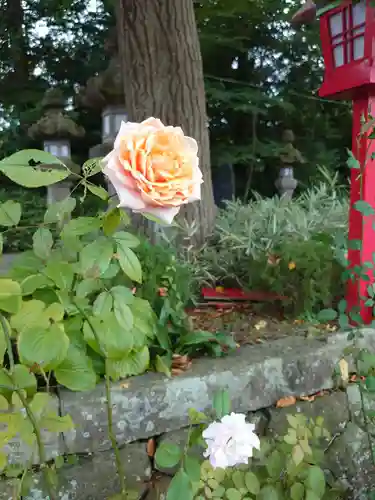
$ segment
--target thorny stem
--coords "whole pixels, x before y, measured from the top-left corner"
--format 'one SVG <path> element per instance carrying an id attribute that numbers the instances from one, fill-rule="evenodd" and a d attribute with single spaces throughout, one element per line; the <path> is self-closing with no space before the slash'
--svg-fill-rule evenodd
<path id="1" fill-rule="evenodd" d="M 120 452 L 117 442 L 113 426 L 113 409 L 111 397 L 110 379 L 108 365 L 108 359 L 105 352 L 101 344 L 100 339 L 90 319 L 83 309 L 81 309 L 73 300 L 73 302 L 77 309 L 87 322 L 91 329 L 97 343 L 105 359 L 105 380 L 106 402 L 107 408 L 108 430 L 108 434 L 112 447 L 114 451 L 117 471 L 120 483 L 121 494 L 125 500 L 126 497 L 126 492 L 125 473 L 121 459 Z"/>

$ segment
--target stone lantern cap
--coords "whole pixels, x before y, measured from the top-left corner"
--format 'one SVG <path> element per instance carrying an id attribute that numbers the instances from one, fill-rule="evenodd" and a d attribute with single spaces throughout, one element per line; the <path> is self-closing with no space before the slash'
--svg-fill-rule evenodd
<path id="1" fill-rule="evenodd" d="M 28 133 L 29 137 L 35 140 L 61 140 L 63 139 L 70 140 L 74 138 L 79 138 L 85 135 L 85 130 L 74 122 L 70 117 L 65 114 L 65 100 L 62 92 L 58 89 L 51 89 L 46 92 L 41 104 L 44 113 L 42 117 L 34 124 L 29 128 Z"/>

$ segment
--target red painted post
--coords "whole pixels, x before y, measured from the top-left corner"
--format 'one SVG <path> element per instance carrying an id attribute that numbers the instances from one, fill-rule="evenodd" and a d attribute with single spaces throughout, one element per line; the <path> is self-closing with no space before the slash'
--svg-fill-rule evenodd
<path id="1" fill-rule="evenodd" d="M 375 209 L 375 159 L 370 158 L 375 152 L 375 140 L 368 137 L 371 131 L 361 135 L 361 130 L 363 119 L 367 122 L 369 115 L 375 116 L 375 87 L 372 90 L 374 95 L 370 95 L 366 92 L 359 97 L 354 99 L 353 106 L 352 151 L 360 165 L 360 170 L 352 169 L 351 174 L 350 206 L 349 215 L 349 240 L 361 240 L 361 250 L 348 249 L 349 268 L 360 266 L 367 262 L 373 262 L 375 254 L 375 231 L 374 227 L 375 215 L 364 215 L 354 208 L 354 204 L 360 200 L 369 203 Z M 359 307 L 361 317 L 365 324 L 371 323 L 373 316 L 372 307 L 366 307 L 365 302 L 368 297 L 367 289 L 370 284 L 374 282 L 374 270 L 370 269 L 367 273 L 371 281 L 366 281 L 362 278 L 357 278 L 354 282 L 350 280 L 347 286 L 347 302 L 349 311 L 355 306 Z"/>

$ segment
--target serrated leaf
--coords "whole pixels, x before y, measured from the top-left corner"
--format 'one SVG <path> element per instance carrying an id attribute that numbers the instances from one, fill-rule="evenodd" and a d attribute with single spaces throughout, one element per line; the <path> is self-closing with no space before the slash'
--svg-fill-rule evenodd
<path id="1" fill-rule="evenodd" d="M 168 442 L 162 442 L 157 448 L 155 455 L 155 459 L 156 463 L 159 468 L 169 469 L 173 468 L 178 465 L 182 457 L 182 451 L 179 446 L 174 443 Z M 200 468 L 199 471 L 200 474 Z"/>
<path id="2" fill-rule="evenodd" d="M 103 237 L 85 246 L 80 253 L 80 266 L 82 274 L 86 277 L 99 277 L 107 270 L 113 256 L 113 246 L 111 241 Z"/>
<path id="3" fill-rule="evenodd" d="M 15 183 L 25 187 L 32 188 L 47 186 L 57 183 L 67 178 L 70 174 L 70 172 L 61 160 L 47 152 L 33 149 L 19 151 L 0 161 L 0 171 Z M 30 162 L 39 163 L 41 165 L 30 166 Z"/>
<path id="4" fill-rule="evenodd" d="M 57 288 L 64 290 L 69 290 L 71 289 L 74 276 L 74 271 L 72 265 L 66 262 L 48 261 L 44 271 L 48 278 L 50 278 Z"/>
<path id="5" fill-rule="evenodd" d="M 90 192 L 104 201 L 108 200 L 109 195 L 108 194 L 107 190 L 100 186 L 95 185 L 87 182 L 86 185 L 87 188 Z"/>
<path id="6" fill-rule="evenodd" d="M 121 222 L 121 213 L 120 208 L 116 207 L 106 213 L 103 219 L 103 231 L 106 236 L 111 236 L 116 230 Z"/>
<path id="7" fill-rule="evenodd" d="M 101 292 L 95 300 L 93 306 L 93 312 L 94 316 L 107 316 L 111 312 L 113 305 L 113 297 L 110 292 L 106 291 L 102 292 L 102 294 Z"/>
<path id="8" fill-rule="evenodd" d="M 295 465 L 297 466 L 302 462 L 304 458 L 304 454 L 303 450 L 299 444 L 298 444 L 294 446 L 292 452 L 292 458 Z"/>
<path id="9" fill-rule="evenodd" d="M 21 204 L 12 200 L 9 200 L 0 204 L 0 226 L 8 227 L 17 226 L 20 221 L 22 210 Z"/>
<path id="10" fill-rule="evenodd" d="M 43 260 L 47 260 L 51 254 L 53 243 L 53 239 L 51 231 L 48 228 L 41 227 L 33 234 L 33 250 L 36 256 Z"/>
<path id="11" fill-rule="evenodd" d="M 61 234 L 61 238 L 68 238 L 71 236 L 78 237 L 93 232 L 98 231 L 101 227 L 102 221 L 97 217 L 80 217 L 71 220 L 65 224 Z"/>
<path id="12" fill-rule="evenodd" d="M 67 217 L 71 215 L 76 206 L 76 199 L 72 197 L 68 197 L 63 200 L 54 203 L 49 206 L 45 213 L 44 217 L 44 221 L 46 224 L 55 223 L 60 223 L 64 221 Z"/>
<path id="13" fill-rule="evenodd" d="M 186 473 L 181 468 L 173 478 L 168 489 L 167 493 L 166 500 L 181 500 L 181 494 L 183 491 L 183 496 L 184 500 L 193 500 L 193 493 L 191 483 Z"/>
<path id="14" fill-rule="evenodd" d="M 131 331 L 126 331 L 118 322 L 114 314 L 109 314 L 111 315 L 102 318 L 93 316 L 89 318 L 90 324 L 87 320 L 84 324 L 83 329 L 84 338 L 91 348 L 100 354 L 104 354 L 114 360 L 121 359 L 130 352 L 133 347 L 133 337 Z M 100 345 L 98 345 L 95 335 L 97 335 Z M 94 328 L 95 334 L 93 333 L 92 327 Z"/>
<path id="15" fill-rule="evenodd" d="M 60 416 L 55 413 L 51 411 L 46 413 L 41 419 L 39 423 L 40 428 L 45 430 L 51 432 L 57 433 L 66 432 L 73 429 L 74 425 L 70 415 Z"/>
<path id="16" fill-rule="evenodd" d="M 18 345 L 19 356 L 23 363 L 29 366 L 36 364 L 41 367 L 46 371 L 56 368 L 66 357 L 70 343 L 69 338 L 65 333 L 62 326 L 53 323 L 49 328 L 44 330 L 39 327 L 23 330 L 19 336 Z"/>
<path id="17" fill-rule="evenodd" d="M 85 178 L 95 175 L 101 172 L 102 170 L 102 158 L 91 158 L 84 163 L 82 167 L 82 173 Z"/>
<path id="18" fill-rule="evenodd" d="M 139 246 L 140 242 L 140 241 L 137 237 L 132 234 L 128 232 L 123 231 L 119 231 L 114 234 L 113 237 L 117 244 L 126 248 L 135 248 Z"/>
<path id="19" fill-rule="evenodd" d="M 290 490 L 290 499 L 293 500 L 304 500 L 304 488 L 303 484 L 296 482 L 298 483 L 293 484 Z"/>
<path id="20" fill-rule="evenodd" d="M 31 275 L 25 278 L 21 283 L 22 295 L 25 296 L 33 294 L 37 289 L 44 288 L 51 284 L 51 281 L 45 276 L 41 274 L 34 274 L 36 275 Z"/>
<path id="21" fill-rule="evenodd" d="M 250 471 L 245 473 L 245 483 L 246 487 L 251 494 L 256 495 L 259 493 L 260 489 L 260 483 L 257 477 L 253 472 Z"/>
<path id="22" fill-rule="evenodd" d="M 143 373 L 148 369 L 150 361 L 150 356 L 148 347 L 144 346 L 141 350 L 133 351 L 128 355 L 123 357 L 122 359 L 116 360 L 108 359 L 108 368 L 110 376 L 113 380 L 117 380 L 121 378 L 125 378 L 131 376 L 139 375 Z"/>
<path id="23" fill-rule="evenodd" d="M 45 303 L 38 300 L 33 299 L 28 301 L 23 302 L 20 310 L 16 314 L 12 316 L 10 322 L 12 327 L 19 332 L 32 328 L 36 326 L 41 329 L 46 329 L 49 325 L 49 321 L 47 316 L 43 316 L 45 309 Z"/>
<path id="24" fill-rule="evenodd" d="M 134 297 L 132 293 L 128 288 L 121 286 L 116 286 L 111 288 L 110 292 L 113 298 L 113 303 L 114 313 L 119 325 L 129 331 L 133 328 L 134 322 L 133 316 L 130 306 L 134 301 Z"/>
<path id="25" fill-rule="evenodd" d="M 320 311 L 319 312 L 317 316 L 318 321 L 323 323 L 324 322 L 331 321 L 336 319 L 338 314 L 337 313 L 334 309 L 328 308 Z"/>
<path id="26" fill-rule="evenodd" d="M 90 359 L 85 353 L 76 346 L 70 345 L 65 360 L 58 366 L 54 372 L 57 382 L 62 385 L 73 391 L 87 391 L 91 390 L 95 387 L 97 378 Z"/>
<path id="27" fill-rule="evenodd" d="M 117 247 L 117 255 L 120 266 L 124 273 L 132 280 L 138 283 L 142 283 L 142 270 L 140 262 L 138 258 L 135 254 L 130 248 L 119 245 Z"/>
<path id="28" fill-rule="evenodd" d="M 36 393 L 37 387 L 37 381 L 35 375 L 29 371 L 29 369 L 25 366 L 20 364 L 16 364 L 12 373 L 12 378 L 14 383 L 17 388 L 26 391 L 27 396 L 31 397 Z"/>
<path id="29" fill-rule="evenodd" d="M 93 278 L 87 278 L 89 279 L 85 279 L 78 283 L 76 287 L 76 293 L 77 297 L 82 298 L 83 298 L 101 289 L 103 285 L 101 281 L 97 279 Z"/>

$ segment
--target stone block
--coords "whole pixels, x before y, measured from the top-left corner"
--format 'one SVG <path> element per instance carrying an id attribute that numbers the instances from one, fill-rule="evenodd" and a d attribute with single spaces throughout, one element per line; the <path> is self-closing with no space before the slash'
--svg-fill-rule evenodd
<path id="1" fill-rule="evenodd" d="M 57 497 L 61 500 L 104 500 L 119 492 L 119 482 L 117 476 L 113 452 L 107 451 L 80 458 L 77 464 L 70 466 L 65 466 L 58 470 L 59 483 Z M 125 470 L 127 486 L 141 494 L 146 487 L 145 481 L 149 478 L 149 463 L 144 443 L 131 443 L 120 451 Z M 50 500 L 46 490 L 43 475 L 36 472 L 33 477 L 33 485 L 28 495 L 23 497 L 23 500 Z M 13 500 L 11 481 L 1 481 L 0 486 L 0 500 Z"/>
<path id="2" fill-rule="evenodd" d="M 332 375 L 334 368 L 342 355 L 343 350 L 348 344 L 345 334 L 333 334 L 325 341 L 289 338 L 258 346 L 243 347 L 234 354 L 221 359 L 200 359 L 195 361 L 192 370 L 184 375 L 169 379 L 160 374 L 151 373 L 129 379 L 124 383 L 113 384 L 112 391 L 114 425 L 118 442 L 122 444 L 180 429 L 188 425 L 188 409 L 193 408 L 204 411 L 211 407 L 213 396 L 217 390 L 225 389 L 229 391 L 234 411 L 246 413 L 273 406 L 278 399 L 291 395 L 308 395 L 333 386 Z M 64 434 L 68 452 L 92 452 L 109 449 L 110 445 L 107 434 L 107 421 L 104 386 L 100 384 L 90 393 L 75 393 L 65 390 L 61 391 L 61 406 L 63 414 L 70 414 L 76 426 L 75 431 Z M 367 329 L 364 333 L 364 341 L 369 346 L 375 347 L 375 330 Z"/>

